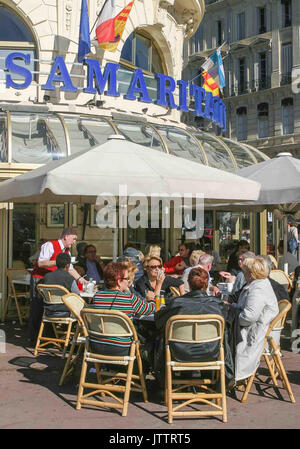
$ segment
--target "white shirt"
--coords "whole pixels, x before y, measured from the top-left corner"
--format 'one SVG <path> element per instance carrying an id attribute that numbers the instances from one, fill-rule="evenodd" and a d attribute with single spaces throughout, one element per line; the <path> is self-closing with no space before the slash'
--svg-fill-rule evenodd
<path id="1" fill-rule="evenodd" d="M 41 249 L 38 261 L 39 262 L 47 260 L 50 260 L 52 256 L 54 253 L 54 248 L 52 242 L 48 241 L 41 246 Z M 62 250 L 62 252 L 65 248 L 63 244 L 61 239 L 58 240 L 58 241 Z M 71 263 L 70 266 L 69 270 L 71 270 L 73 269 L 73 265 Z"/>

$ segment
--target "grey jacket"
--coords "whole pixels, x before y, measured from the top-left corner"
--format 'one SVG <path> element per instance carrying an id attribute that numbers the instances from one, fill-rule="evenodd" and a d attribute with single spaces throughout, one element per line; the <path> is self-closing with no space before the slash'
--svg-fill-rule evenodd
<path id="1" fill-rule="evenodd" d="M 279 312 L 277 299 L 270 282 L 267 278 L 265 279 L 258 279 L 245 286 L 242 291 L 236 306 L 241 309 L 239 319 L 243 341 L 238 344 L 236 349 L 235 372 L 235 376 L 236 380 L 244 379 L 250 376 L 257 368 L 259 364 L 261 353 L 263 348 L 264 338 L 270 323 Z"/>

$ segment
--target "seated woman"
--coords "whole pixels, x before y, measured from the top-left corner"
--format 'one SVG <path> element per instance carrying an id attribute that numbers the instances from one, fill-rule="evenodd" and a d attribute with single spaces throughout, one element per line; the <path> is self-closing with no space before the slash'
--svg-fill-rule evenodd
<path id="1" fill-rule="evenodd" d="M 181 297 L 178 297 L 169 302 L 167 306 L 155 314 L 155 323 L 159 333 L 160 344 L 157 344 L 156 363 L 155 376 L 161 387 L 163 386 L 164 378 L 164 343 L 163 345 L 166 324 L 170 317 L 177 315 L 217 314 L 222 316 L 226 321 L 228 308 L 221 299 L 214 296 L 208 296 L 206 292 L 208 285 L 209 276 L 207 271 L 202 268 L 193 268 L 189 274 L 188 280 L 190 288 L 190 292 Z M 204 361 L 208 357 L 217 358 L 219 351 L 219 343 L 215 342 L 198 345 L 192 345 L 188 343 L 180 344 L 173 342 L 171 350 L 176 359 L 180 361 Z M 229 346 L 225 337 L 224 343 L 225 351 L 225 364 L 226 378 L 228 383 L 233 377 L 233 363 Z"/>
<path id="2" fill-rule="evenodd" d="M 170 287 L 173 286 L 179 289 L 181 296 L 185 293 L 183 280 L 177 279 L 170 276 L 165 276 L 164 271 L 162 267 L 162 259 L 156 256 L 154 256 L 145 259 L 143 266 L 145 273 L 135 284 L 135 289 L 141 296 L 145 297 L 149 291 L 155 294 L 160 294 L 161 289 L 165 294 L 165 296 L 171 295 Z"/>
<path id="3" fill-rule="evenodd" d="M 131 319 L 136 315 L 149 315 L 155 311 L 155 302 L 151 300 L 148 302 L 140 297 L 130 292 L 128 287 L 129 279 L 127 267 L 124 263 L 116 262 L 118 263 L 110 262 L 104 269 L 103 273 L 106 290 L 97 291 L 93 298 L 91 307 L 98 309 L 118 310 L 128 315 Z M 129 337 L 110 337 L 100 338 L 94 337 L 90 340 L 92 349 L 103 354 L 116 355 L 127 355 L 130 347 L 131 342 Z"/>
<path id="4" fill-rule="evenodd" d="M 172 258 L 169 261 L 165 262 L 164 267 L 166 273 L 169 274 L 177 274 L 181 275 L 185 269 L 189 266 L 189 258 L 193 250 L 194 249 L 192 244 L 186 243 L 184 243 L 180 245 L 179 250 L 179 255 Z"/>
<path id="5" fill-rule="evenodd" d="M 270 282 L 268 278 L 268 265 L 262 257 L 258 256 L 254 258 L 247 258 L 243 261 L 242 268 L 247 283 L 240 295 L 237 303 L 232 305 L 242 311 L 239 314 L 239 323 L 241 327 L 241 331 L 242 341 L 237 344 L 235 362 L 235 377 L 236 381 L 245 379 L 252 375 L 258 367 L 263 347 L 264 340 L 269 324 L 279 312 L 277 299 Z"/>
<path id="6" fill-rule="evenodd" d="M 188 278 L 189 274 L 192 269 L 200 266 L 199 263 L 199 259 L 203 254 L 204 256 L 205 252 L 201 250 L 194 250 L 190 256 L 189 260 L 190 266 L 184 270 L 182 277 L 182 281 L 184 282 L 184 287 L 186 292 L 189 292 L 190 290 L 188 282 Z"/>

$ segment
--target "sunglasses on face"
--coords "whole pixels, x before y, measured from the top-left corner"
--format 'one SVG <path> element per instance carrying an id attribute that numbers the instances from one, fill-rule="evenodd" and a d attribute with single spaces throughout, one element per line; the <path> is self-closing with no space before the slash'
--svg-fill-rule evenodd
<path id="1" fill-rule="evenodd" d="M 159 269 L 163 267 L 160 265 L 153 265 L 148 267 L 151 269 Z"/>
<path id="2" fill-rule="evenodd" d="M 127 278 L 121 278 L 119 279 L 124 280 L 129 281 L 129 277 L 125 277 Z"/>

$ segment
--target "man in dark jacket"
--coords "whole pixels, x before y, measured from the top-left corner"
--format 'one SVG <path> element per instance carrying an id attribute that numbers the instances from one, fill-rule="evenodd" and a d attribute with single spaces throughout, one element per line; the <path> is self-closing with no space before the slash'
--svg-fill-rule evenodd
<path id="1" fill-rule="evenodd" d="M 103 271 L 105 267 L 104 263 L 99 256 L 96 255 L 97 251 L 95 245 L 87 245 L 84 250 L 84 260 L 79 262 L 78 265 L 84 269 L 87 281 L 91 278 L 96 281 L 97 285 L 103 278 Z"/>
<path id="2" fill-rule="evenodd" d="M 69 254 L 65 253 L 60 253 L 56 259 L 56 263 L 57 269 L 45 275 L 43 279 L 39 283 L 47 285 L 59 285 L 65 287 L 69 291 L 75 293 L 80 294 L 78 287 L 74 278 L 68 271 L 71 263 L 71 258 Z M 65 316 L 69 316 L 69 309 L 63 304 L 57 304 L 49 305 L 44 303 L 44 310 L 46 315 L 54 317 L 55 316 L 60 317 Z"/>
<path id="3" fill-rule="evenodd" d="M 167 306 L 155 314 L 155 323 L 159 334 L 157 340 L 155 360 L 155 376 L 161 388 L 164 386 L 164 369 L 165 371 L 164 350 L 165 327 L 169 318 L 175 315 L 219 314 L 226 320 L 228 316 L 228 307 L 217 297 L 207 295 L 206 290 L 208 283 L 208 274 L 203 268 L 195 268 L 190 271 L 188 280 L 191 291 L 181 297 L 175 298 L 168 302 Z M 204 361 L 208 359 L 216 360 L 219 354 L 219 342 L 211 342 L 204 344 L 175 343 L 173 341 L 170 347 L 173 356 L 179 361 Z M 232 357 L 226 334 L 225 335 L 224 342 L 226 379 L 228 384 L 234 378 L 234 366 Z"/>

